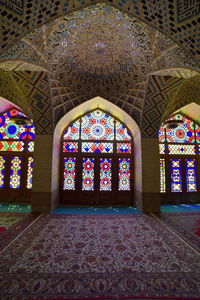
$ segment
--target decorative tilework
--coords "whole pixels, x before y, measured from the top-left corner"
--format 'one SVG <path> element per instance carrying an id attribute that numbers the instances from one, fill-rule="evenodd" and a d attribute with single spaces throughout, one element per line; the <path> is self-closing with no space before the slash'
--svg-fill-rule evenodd
<path id="1" fill-rule="evenodd" d="M 164 76 L 165 77 L 159 76 L 150 76 L 149 82 L 145 100 L 143 115 L 142 124 L 142 133 L 143 137 L 158 137 L 158 131 L 160 127 L 161 123 L 161 118 L 165 109 L 167 105 L 170 101 L 174 93 L 180 85 L 182 80 L 180 78 L 176 78 Z"/>
<path id="2" fill-rule="evenodd" d="M 193 1 L 186 0 L 188 1 L 182 0 L 177 0 L 177 22 L 179 23 L 190 20 L 192 18 L 200 15 L 200 1 L 198 0 L 191 0 Z"/>
<path id="3" fill-rule="evenodd" d="M 23 90 L 25 96 L 29 104 L 32 109 L 34 122 L 36 131 L 36 133 L 43 134 L 52 134 L 52 119 L 51 104 L 49 94 L 49 87 L 48 82 L 47 73 L 43 72 L 31 72 L 25 71 L 27 72 L 12 72 L 17 82 L 19 87 Z"/>
<path id="4" fill-rule="evenodd" d="M 135 1 L 127 0 L 113 0 L 112 3 L 115 7 L 128 13 L 130 12 L 144 22 L 152 26 L 177 41 L 190 51 L 194 55 L 198 56 L 200 53 L 198 42 L 198 30 L 194 31 L 194 29 L 198 29 L 199 7 L 199 0 L 186 1 L 182 0 L 177 1 L 167 0 L 152 1 L 146 0 L 133 0 Z M 2 31 L 2 36 L 1 47 L 4 49 L 9 46 L 20 37 L 44 24 L 54 20 L 59 17 L 64 16 L 68 13 L 93 4 L 93 0 L 77 1 L 68 0 L 67 2 L 61 1 L 50 2 L 46 0 L 42 1 L 31 1 L 33 2 L 18 0 L 1 0 L 1 14 L 3 26 Z M 192 26 L 193 28 L 193 33 L 189 31 Z"/>
<path id="5" fill-rule="evenodd" d="M 0 4 L 4 6 L 10 10 L 20 15 L 23 15 L 24 11 L 24 0 L 1 0 L 0 3 Z"/>
<path id="6" fill-rule="evenodd" d="M 15 79 L 31 105 L 36 123 L 36 131 L 42 134 L 51 133 L 52 129 L 64 114 L 81 103 L 95 96 L 101 96 L 114 103 L 125 111 L 136 121 L 139 126 L 143 123 L 143 136 L 150 137 L 157 136 L 157 130 L 160 124 L 160 118 L 167 103 L 182 80 L 175 78 L 190 77 L 195 73 L 180 71 L 180 67 L 194 68 L 199 71 L 199 65 L 185 51 L 175 44 L 171 38 L 183 45 L 196 59 L 200 53 L 198 43 L 198 0 L 188 1 L 179 0 L 176 7 L 172 0 L 150 1 L 145 0 L 123 1 L 113 0 L 113 7 L 103 3 L 93 5 L 91 0 L 60 2 L 38 1 L 32 2 L 16 0 L 0 0 L 3 39 L 1 45 L 4 51 L 1 56 L 0 66 L 7 70 L 15 70 Z M 148 90 L 145 97 L 146 88 L 145 75 L 150 71 L 154 71 L 162 68 L 179 66 L 176 72 L 157 74 L 169 76 L 152 77 L 149 82 Z M 51 69 L 46 79 L 41 71 L 45 69 Z M 59 21 L 55 21 L 56 17 L 61 17 Z M 129 16 L 129 10 L 134 15 Z M 140 21 L 135 18 L 139 15 Z M 154 29 L 147 25 L 153 25 Z M 48 23 L 42 27 L 44 22 Z"/>

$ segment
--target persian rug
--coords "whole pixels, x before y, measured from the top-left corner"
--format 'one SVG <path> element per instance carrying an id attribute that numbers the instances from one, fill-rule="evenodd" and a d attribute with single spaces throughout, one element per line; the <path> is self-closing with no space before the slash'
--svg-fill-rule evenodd
<path id="1" fill-rule="evenodd" d="M 178 237 L 152 216 L 144 215 L 42 215 L 3 252 L 0 261 L 0 299 L 8 300 L 43 299 L 88 299 L 110 299 L 122 299 L 126 297 L 130 299 L 135 297 L 142 298 L 148 297 L 161 299 L 165 297 L 200 298 L 200 285 L 199 276 L 200 264 L 199 255 Z"/>
<path id="2" fill-rule="evenodd" d="M 33 222 L 38 215 L 34 214 L 16 213 L 0 212 L 0 251 L 3 249 L 14 239 L 29 225 Z"/>
<path id="3" fill-rule="evenodd" d="M 200 250 L 200 212 L 180 212 L 178 213 L 165 213 L 157 214 L 157 217 L 166 224 L 183 239 L 199 252 Z"/>

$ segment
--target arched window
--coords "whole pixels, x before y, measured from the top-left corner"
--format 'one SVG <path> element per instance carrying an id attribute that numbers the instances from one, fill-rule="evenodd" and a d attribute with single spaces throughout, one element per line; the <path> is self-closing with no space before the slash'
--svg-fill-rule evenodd
<path id="1" fill-rule="evenodd" d="M 133 141 L 132 136 L 128 128 L 117 119 L 100 109 L 96 109 L 80 117 L 72 122 L 64 131 L 62 137 L 62 154 L 60 192 L 60 203 L 76 204 L 122 204 L 133 203 Z"/>
<path id="2" fill-rule="evenodd" d="M 9 119 L 14 116 L 25 116 L 24 114 L 16 109 L 10 109 L 10 110 L 0 115 L 0 193 L 1 201 L 8 202 L 30 202 L 30 191 L 32 187 L 33 156 L 35 132 L 34 125 L 24 126 L 18 125 Z"/>
<path id="3" fill-rule="evenodd" d="M 186 116 L 179 113 L 174 115 L 167 120 L 168 121 L 176 120 L 177 124 L 175 124 L 174 128 L 167 128 L 167 125 L 162 125 L 159 131 L 159 140 L 160 162 L 160 191 L 164 202 L 178 203 L 195 202 L 199 201 L 197 193 L 199 190 L 199 182 L 198 172 L 200 144 L 200 129 L 199 125 Z"/>

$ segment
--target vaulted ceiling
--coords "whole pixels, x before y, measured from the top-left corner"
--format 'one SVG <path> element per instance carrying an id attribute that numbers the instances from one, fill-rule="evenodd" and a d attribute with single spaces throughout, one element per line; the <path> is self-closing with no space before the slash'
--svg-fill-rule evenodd
<path id="1" fill-rule="evenodd" d="M 140 1 L 129 1 L 106 3 L 102 2 L 91 5 L 90 1 L 81 2 L 77 1 L 40 1 L 42 2 L 26 0 L 15 3 L 8 1 L 0 1 L 2 27 L 0 63 L 0 69 L 6 70 L 12 75 L 23 92 L 33 111 L 34 118 L 38 124 L 38 132 L 43 134 L 51 132 L 49 131 L 65 113 L 82 102 L 96 96 L 101 96 L 114 103 L 129 113 L 143 130 L 143 136 L 155 136 L 160 119 L 169 98 L 162 90 L 174 91 L 183 79 L 198 75 L 200 70 L 198 40 L 199 26 L 198 3 L 188 4 L 181 0 L 177 1 L 177 7 L 173 6 L 173 1 Z M 152 99 L 150 96 L 152 89 L 157 96 Z M 48 118 L 53 115 L 53 122 Z M 169 86 L 165 86 L 167 81 Z"/>

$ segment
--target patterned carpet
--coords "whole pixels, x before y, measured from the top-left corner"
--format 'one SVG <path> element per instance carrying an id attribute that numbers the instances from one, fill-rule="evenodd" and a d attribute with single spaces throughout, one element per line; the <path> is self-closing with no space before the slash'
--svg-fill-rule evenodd
<path id="1" fill-rule="evenodd" d="M 157 214 L 157 217 L 166 224 L 182 238 L 194 248 L 199 251 L 200 251 L 200 212 L 180 212 L 176 213 L 167 213 Z"/>
<path id="2" fill-rule="evenodd" d="M 0 292 L 0 299 L 37 299 L 86 298 L 95 299 L 95 297 L 104 298 L 143 297 L 187 297 L 200 298 L 200 290 L 199 274 L 200 266 L 199 255 L 155 218 L 150 215 L 42 215 L 12 244 L 2 254 L 2 258 L 0 262 L 1 275 Z"/>
<path id="3" fill-rule="evenodd" d="M 2 250 L 13 240 L 29 225 L 33 222 L 38 215 L 28 214 L 22 213 L 18 213 L 0 212 L 0 251 Z"/>

